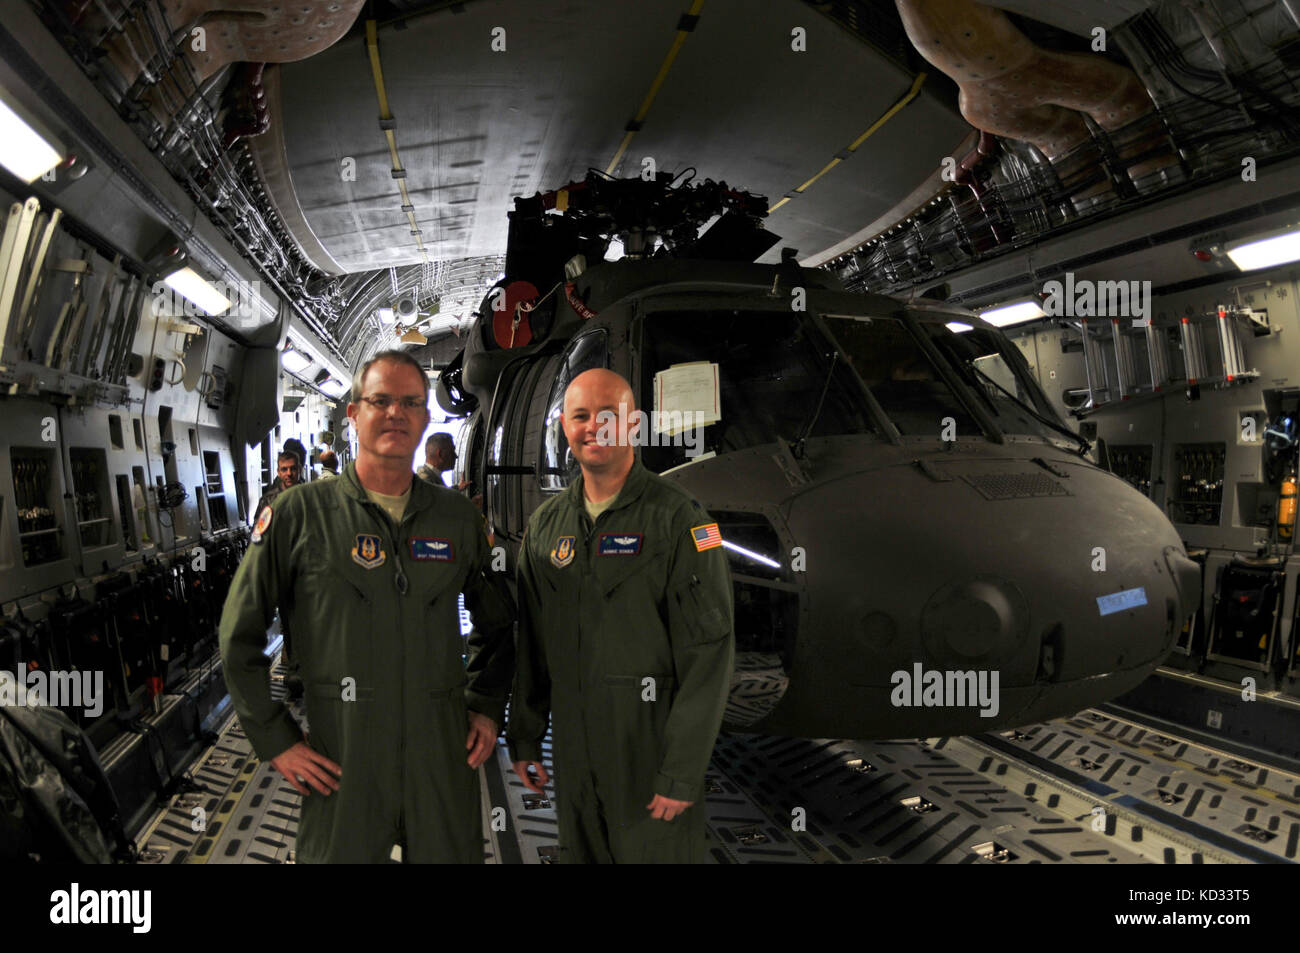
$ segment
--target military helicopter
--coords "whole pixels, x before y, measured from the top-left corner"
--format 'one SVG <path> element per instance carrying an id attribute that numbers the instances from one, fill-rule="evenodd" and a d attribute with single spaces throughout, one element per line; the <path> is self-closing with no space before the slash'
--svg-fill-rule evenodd
<path id="1" fill-rule="evenodd" d="M 1200 599 L 1200 575 L 1166 516 L 1141 493 L 1088 459 L 1089 445 L 1059 418 L 1019 353 L 999 330 L 968 311 L 937 302 L 845 293 L 830 273 L 799 267 L 790 248 L 774 266 L 753 263 L 780 240 L 762 226 L 767 200 L 716 181 L 694 182 L 688 173 L 616 180 L 597 172 L 552 192 L 514 200 L 504 276 L 485 297 L 463 348 L 439 379 L 436 399 L 450 415 L 470 416 L 462 474 L 478 487 L 497 540 L 515 554 L 530 513 L 578 475 L 559 422 L 565 388 L 584 369 L 607 366 L 630 380 L 639 407 L 673 423 L 670 411 L 694 412 L 695 442 L 655 424 L 640 452 L 643 464 L 690 491 L 718 522 L 733 574 L 737 660 L 725 728 L 809 737 L 895 738 L 984 732 L 1075 712 L 1133 689 L 1159 665 Z M 621 259 L 604 260 L 621 243 Z"/>

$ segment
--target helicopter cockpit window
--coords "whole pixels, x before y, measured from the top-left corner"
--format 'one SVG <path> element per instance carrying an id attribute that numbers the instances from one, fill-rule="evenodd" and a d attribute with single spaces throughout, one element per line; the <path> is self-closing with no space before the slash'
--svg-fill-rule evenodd
<path id="1" fill-rule="evenodd" d="M 702 440 L 689 433 L 681 439 L 647 440 L 641 451 L 644 465 L 659 473 L 706 452 L 724 453 L 779 441 L 792 443 L 805 436 L 873 433 L 875 428 L 862 393 L 843 361 L 831 362 L 832 345 L 804 314 L 781 311 L 716 310 L 650 313 L 644 322 L 641 394 L 653 395 L 655 374 L 683 364 L 706 362 L 718 365 L 720 421 L 704 426 Z M 642 409 L 654 412 L 650 399 Z"/>
<path id="2" fill-rule="evenodd" d="M 570 450 L 561 425 L 564 393 L 571 381 L 580 374 L 592 368 L 608 368 L 607 331 L 598 329 L 576 339 L 570 346 L 555 377 L 548 402 L 546 415 L 543 421 L 541 487 L 543 491 L 561 491 L 577 477 L 580 469 Z"/>
<path id="3" fill-rule="evenodd" d="M 1005 434 L 1030 435 L 1059 440 L 1063 435 L 1035 417 L 1034 413 L 1065 426 L 1033 382 L 1022 360 L 998 335 L 985 329 L 955 330 L 942 325 L 926 323 L 923 327 L 939 350 L 959 371 L 976 392 L 986 398 L 985 407 Z"/>
<path id="4" fill-rule="evenodd" d="M 982 436 L 983 432 L 900 321 L 892 318 L 872 318 L 824 315 L 823 320 L 842 348 L 844 354 L 902 435 L 940 435 L 945 427 L 945 417 L 955 421 L 955 435 Z"/>

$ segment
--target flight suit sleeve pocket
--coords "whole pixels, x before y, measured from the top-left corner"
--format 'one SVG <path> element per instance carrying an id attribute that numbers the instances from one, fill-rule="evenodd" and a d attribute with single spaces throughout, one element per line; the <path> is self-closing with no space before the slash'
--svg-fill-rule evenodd
<path id="1" fill-rule="evenodd" d="M 705 590 L 705 585 L 698 576 L 693 574 L 686 583 L 678 586 L 672 595 L 676 609 L 674 626 L 682 629 L 689 643 L 694 644 L 714 642 L 730 635 L 731 623 L 724 606 L 719 604 L 719 600 L 710 596 Z"/>

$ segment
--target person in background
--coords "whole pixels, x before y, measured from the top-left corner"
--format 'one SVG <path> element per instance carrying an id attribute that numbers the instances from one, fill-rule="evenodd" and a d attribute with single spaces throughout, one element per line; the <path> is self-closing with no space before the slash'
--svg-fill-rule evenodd
<path id="1" fill-rule="evenodd" d="M 425 442 L 426 461 L 417 471 L 418 476 L 428 482 L 443 486 L 448 486 L 443 474 L 455 468 L 456 454 L 453 440 L 450 434 L 439 432 L 431 435 Z"/>
<path id="2" fill-rule="evenodd" d="M 278 455 L 277 466 L 277 478 L 262 496 L 253 512 L 255 525 L 264 508 L 271 505 L 284 491 L 300 482 L 301 468 L 300 458 L 294 453 L 290 451 L 283 451 Z"/>
<path id="3" fill-rule="evenodd" d="M 306 482 L 310 474 L 308 467 L 308 455 L 305 447 L 302 442 L 292 437 L 285 440 L 282 450 L 282 452 L 290 452 L 295 454 L 299 462 L 299 471 L 300 477 L 299 482 Z"/>
<path id="4" fill-rule="evenodd" d="M 319 479 L 328 479 L 338 476 L 338 458 L 335 452 L 327 449 L 320 454 L 319 460 L 321 467 L 321 471 Z"/>

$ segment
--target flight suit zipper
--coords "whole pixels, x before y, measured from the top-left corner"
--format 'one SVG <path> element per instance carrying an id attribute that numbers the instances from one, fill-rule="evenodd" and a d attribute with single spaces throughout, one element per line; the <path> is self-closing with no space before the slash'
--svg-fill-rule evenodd
<path id="1" fill-rule="evenodd" d="M 405 693 L 403 679 L 405 671 L 405 639 L 402 618 L 404 607 L 399 601 L 396 617 L 398 654 L 396 671 L 398 675 L 397 682 L 398 715 L 397 732 L 397 803 L 398 807 L 397 832 L 398 842 L 403 844 L 403 856 L 405 856 L 404 805 L 405 758 L 405 735 L 407 723 L 405 708 Z M 368 499 L 365 504 L 379 522 L 392 551 L 395 571 L 394 583 L 401 597 L 405 597 L 409 589 L 409 583 L 402 564 L 397 539 L 410 515 L 410 501 L 395 534 L 392 521 L 382 507 Z"/>

